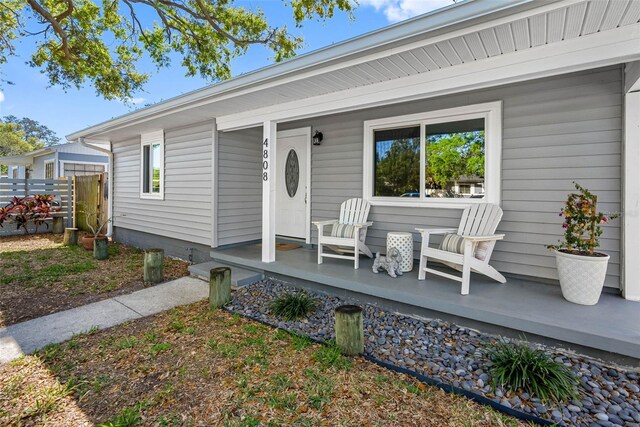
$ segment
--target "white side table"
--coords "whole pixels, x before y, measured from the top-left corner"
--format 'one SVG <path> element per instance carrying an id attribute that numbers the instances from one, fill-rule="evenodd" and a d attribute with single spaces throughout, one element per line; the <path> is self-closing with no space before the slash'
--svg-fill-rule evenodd
<path id="1" fill-rule="evenodd" d="M 386 243 L 387 255 L 392 247 L 397 248 L 402 256 L 402 262 L 399 269 L 403 272 L 410 272 L 413 268 L 413 237 L 411 233 L 407 232 L 389 232 L 387 235 L 387 245 Z"/>

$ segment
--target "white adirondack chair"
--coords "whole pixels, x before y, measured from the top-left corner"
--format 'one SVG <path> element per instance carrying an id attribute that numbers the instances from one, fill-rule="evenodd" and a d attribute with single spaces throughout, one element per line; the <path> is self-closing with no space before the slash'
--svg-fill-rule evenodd
<path id="1" fill-rule="evenodd" d="M 425 280 L 427 272 L 461 282 L 461 294 L 466 296 L 469 292 L 470 272 L 474 272 L 488 276 L 501 283 L 505 283 L 506 279 L 497 270 L 488 264 L 496 241 L 503 239 L 504 234 L 494 234 L 503 214 L 502 208 L 494 204 L 484 203 L 470 206 L 464 210 L 458 229 L 435 229 L 415 228 L 421 233 L 422 237 L 419 271 L 419 280 Z M 427 259 L 434 259 L 463 273 L 461 277 L 427 267 Z M 431 234 L 446 234 L 439 249 L 429 247 L 429 240 Z"/>
<path id="2" fill-rule="evenodd" d="M 373 224 L 372 222 L 367 222 L 370 206 L 368 202 L 358 198 L 345 200 L 341 205 L 340 214 L 340 218 L 336 220 L 320 221 L 312 222 L 318 229 L 318 264 L 322 264 L 324 257 L 354 260 L 354 268 L 359 269 L 359 257 L 361 252 L 371 258 L 374 256 L 365 243 L 367 228 Z M 324 235 L 324 226 L 332 226 L 330 235 Z M 323 246 L 327 247 L 337 253 L 323 253 Z"/>

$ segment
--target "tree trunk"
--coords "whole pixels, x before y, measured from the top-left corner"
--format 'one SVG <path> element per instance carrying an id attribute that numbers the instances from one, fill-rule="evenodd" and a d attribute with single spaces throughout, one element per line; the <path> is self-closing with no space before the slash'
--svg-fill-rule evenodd
<path id="1" fill-rule="evenodd" d="M 74 246 L 78 244 L 78 229 L 76 228 L 65 228 L 64 233 L 63 241 L 63 245 L 68 246 Z"/>
<path id="2" fill-rule="evenodd" d="M 335 324 L 336 344 L 345 355 L 355 355 L 364 352 L 364 333 L 362 307 L 354 305 L 343 305 L 335 308 Z"/>
<path id="3" fill-rule="evenodd" d="M 164 278 L 164 251 L 161 249 L 149 249 L 144 251 L 144 283 L 160 283 Z"/>
<path id="4" fill-rule="evenodd" d="M 210 269 L 209 296 L 209 304 L 210 308 L 218 308 L 223 306 L 231 300 L 231 269 L 228 267 L 222 267 L 218 268 Z"/>
<path id="5" fill-rule="evenodd" d="M 108 258 L 108 237 L 99 237 L 94 239 L 94 245 L 93 254 L 95 259 L 100 260 L 104 260 Z"/>
<path id="6" fill-rule="evenodd" d="M 52 232 L 55 234 L 62 234 L 64 231 L 64 218 L 61 216 L 54 216 L 52 220 Z"/>

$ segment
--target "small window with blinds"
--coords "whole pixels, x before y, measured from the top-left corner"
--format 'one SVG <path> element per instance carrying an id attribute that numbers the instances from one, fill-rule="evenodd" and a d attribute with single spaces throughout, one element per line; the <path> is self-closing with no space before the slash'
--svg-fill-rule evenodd
<path id="1" fill-rule="evenodd" d="M 164 131 L 148 132 L 141 135 L 141 188 L 140 197 L 148 199 L 158 199 L 162 200 L 164 197 Z"/>
<path id="2" fill-rule="evenodd" d="M 44 178 L 47 179 L 53 179 L 54 177 L 54 162 L 55 161 L 51 160 L 49 161 L 45 161 L 44 165 L 45 169 Z"/>

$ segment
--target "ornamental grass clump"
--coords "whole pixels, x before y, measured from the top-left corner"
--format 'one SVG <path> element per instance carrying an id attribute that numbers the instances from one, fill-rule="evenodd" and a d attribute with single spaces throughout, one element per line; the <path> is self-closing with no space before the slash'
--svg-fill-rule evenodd
<path id="1" fill-rule="evenodd" d="M 571 370 L 563 364 L 553 361 L 548 354 L 540 350 L 533 349 L 526 344 L 506 343 L 495 343 L 486 353 L 492 363 L 489 372 L 494 392 L 497 387 L 516 393 L 524 391 L 544 402 L 562 402 L 573 398 L 576 394 L 577 379 Z"/>
<path id="2" fill-rule="evenodd" d="M 276 316 L 286 321 L 290 321 L 303 318 L 309 315 L 316 307 L 316 302 L 308 293 L 301 291 L 302 292 L 289 293 L 281 296 L 272 301 L 270 308 L 272 313 Z"/>
<path id="3" fill-rule="evenodd" d="M 603 232 L 601 226 L 618 217 L 618 214 L 607 215 L 596 210 L 597 196 L 593 194 L 574 181 L 574 184 L 578 192 L 569 194 L 564 206 L 559 215 L 564 217 L 563 229 L 565 229 L 564 240 L 559 242 L 559 245 L 549 245 L 548 248 L 571 254 L 593 256 L 602 256 L 594 251 L 599 247 L 599 238 Z"/>

